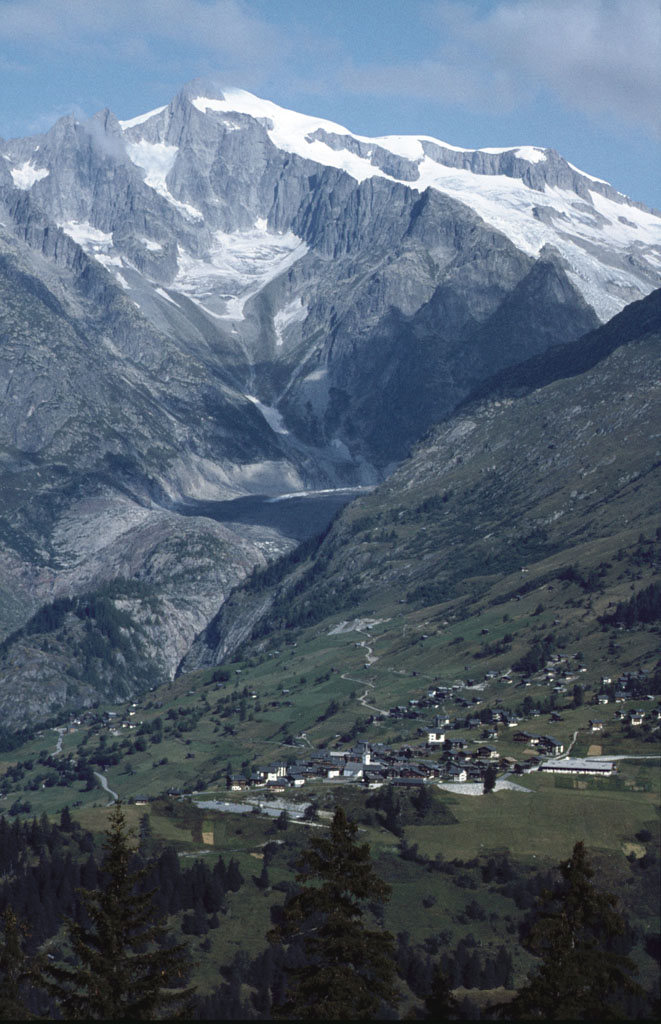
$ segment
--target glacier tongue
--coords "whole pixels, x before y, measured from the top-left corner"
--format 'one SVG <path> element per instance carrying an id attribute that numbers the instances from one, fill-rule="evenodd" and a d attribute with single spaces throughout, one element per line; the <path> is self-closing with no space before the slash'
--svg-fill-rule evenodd
<path id="1" fill-rule="evenodd" d="M 196 257 L 184 251 L 180 252 L 178 273 L 172 286 L 195 300 L 202 300 L 206 311 L 218 318 L 232 320 L 243 320 L 245 304 L 268 283 L 303 257 L 308 252 L 308 246 L 292 232 L 280 234 L 268 233 L 265 220 L 258 220 L 252 230 L 229 233 L 218 231 L 214 233 L 212 246 L 203 258 Z"/>

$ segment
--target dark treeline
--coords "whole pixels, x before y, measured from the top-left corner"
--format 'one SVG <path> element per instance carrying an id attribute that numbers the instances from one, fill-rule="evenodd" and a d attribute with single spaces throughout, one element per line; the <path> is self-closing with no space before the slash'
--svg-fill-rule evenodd
<path id="1" fill-rule="evenodd" d="M 618 603 L 613 613 L 604 615 L 600 621 L 606 625 L 622 625 L 629 630 L 640 624 L 650 624 L 661 620 L 661 584 L 655 582 L 646 588 L 633 595 L 628 601 Z"/>
<path id="2" fill-rule="evenodd" d="M 512 863 L 506 854 L 463 861 L 425 858 L 402 838 L 398 855 L 432 874 L 443 873 L 465 896 L 464 909 L 454 919 L 466 927 L 488 918 L 479 893 L 483 886 L 513 901 L 522 914 L 517 922 L 510 917 L 511 942 L 487 949 L 467 930 L 453 947 L 451 929 L 427 937 L 424 943 L 414 943 L 406 931 L 392 937 L 383 927 L 383 907 L 390 894 L 354 824 L 337 808 L 330 830 L 312 831 L 309 847 L 291 861 L 292 849 L 285 840 L 266 844 L 261 874 L 245 881 L 235 859 L 182 863 L 176 849 L 155 842 L 148 813 L 141 818 L 137 837 L 131 839 L 119 804 L 114 813 L 116 847 L 125 855 L 136 908 L 149 901 L 149 921 L 159 922 L 160 938 L 150 946 L 155 965 L 173 949 L 190 959 L 195 947 L 211 950 L 209 934 L 229 912 L 231 897 L 247 885 L 268 892 L 273 861 L 287 861 L 296 878 L 276 886 L 286 897 L 271 904 L 271 927 L 257 955 L 240 949 L 230 963 L 218 965 L 220 982 L 211 994 L 200 995 L 187 988 L 187 1015 L 194 1019 L 336 1019 L 343 1006 L 345 1019 L 400 1019 L 402 997 L 421 1001 L 410 1019 L 646 1019 L 653 1016 L 650 997 L 635 982 L 635 967 L 628 958 L 638 936 L 616 909 L 617 899 L 591 885 L 594 873 L 581 843 L 558 869 L 541 872 Z M 79 977 L 62 936 L 82 934 L 87 949 L 95 928 L 94 908 L 108 888 L 108 845 L 79 826 L 65 807 L 57 824 L 43 817 L 29 821 L 0 817 L 0 993 L 15 976 L 13 1011 L 22 1005 L 43 1019 L 60 1019 L 64 1005 L 40 979 L 44 971 L 70 980 Z M 374 795 L 365 813 L 398 834 L 403 821 L 431 817 L 422 788 L 400 795 L 391 787 Z M 505 990 L 515 996 L 514 949 L 520 944 L 539 959 L 539 966 L 512 1002 L 481 1009 L 471 992 Z M 19 984 L 23 961 L 41 965 L 36 985 Z M 550 984 L 558 994 L 558 1014 L 548 1011 Z M 24 926 L 24 938 L 9 950 L 9 941 Z M 468 992 L 459 1002 L 451 992 L 459 988 Z M 0 997 L 0 1020 L 17 1014 L 5 1011 Z M 129 955 L 124 964 L 130 974 L 133 962 Z M 569 966 L 564 960 L 566 948 L 572 951 Z M 100 1019 L 125 1019 L 91 1013 Z"/>
<path id="3" fill-rule="evenodd" d="M 49 823 L 46 817 L 27 821 L 0 819 L 0 915 L 9 907 L 31 927 L 27 946 L 33 951 L 58 932 L 65 917 L 80 918 L 83 912 L 77 889 L 95 889 L 99 880 L 99 856 L 93 835 L 79 827 L 65 807 L 59 825 Z M 217 915 L 226 909 L 226 893 L 238 891 L 244 882 L 237 862 L 232 859 L 227 865 L 220 856 L 212 867 L 200 860 L 185 868 L 173 847 L 167 847 L 156 856 L 148 858 L 138 850 L 135 855 L 136 867 L 149 867 L 140 884 L 143 892 L 154 891 L 153 900 L 158 912 L 165 917 L 183 912 L 181 929 L 184 934 L 202 935 L 219 923 Z"/>

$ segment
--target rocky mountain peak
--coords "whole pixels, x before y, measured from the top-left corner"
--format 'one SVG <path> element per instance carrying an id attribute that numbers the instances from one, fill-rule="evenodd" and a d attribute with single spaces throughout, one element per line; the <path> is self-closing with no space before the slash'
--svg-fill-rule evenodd
<path id="1" fill-rule="evenodd" d="M 252 523 L 227 534 L 208 525 L 230 499 L 372 485 L 388 474 L 427 430 L 489 378 L 560 343 L 573 342 L 658 284 L 661 219 L 578 171 L 551 150 L 527 146 L 471 151 L 424 136 L 364 138 L 333 122 L 298 113 L 238 89 L 195 81 L 164 106 L 121 122 L 106 108 L 90 119 L 62 118 L 47 134 L 0 144 L 0 328 L 3 340 L 0 369 L 7 390 L 0 411 L 0 455 L 7 509 L 0 534 L 0 568 L 6 565 L 13 598 L 0 601 L 12 626 L 45 599 L 95 586 L 119 572 L 155 581 L 178 607 L 168 671 L 216 602 L 218 568 L 195 558 L 181 587 L 174 567 L 185 545 L 221 546 L 227 560 L 226 589 L 252 565 L 291 545 L 292 536 Z M 108 545 L 95 544 L 100 522 L 109 534 Z"/>

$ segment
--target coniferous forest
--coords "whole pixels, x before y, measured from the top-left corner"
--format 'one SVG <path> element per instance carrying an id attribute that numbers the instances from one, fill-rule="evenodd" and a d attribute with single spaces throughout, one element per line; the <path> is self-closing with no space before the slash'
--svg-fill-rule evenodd
<path id="1" fill-rule="evenodd" d="M 521 879 L 507 857 L 481 865 L 482 881 L 515 893 L 521 911 L 516 941 L 532 956 L 528 980 L 514 991 L 512 952 L 502 944 L 495 956 L 486 956 L 469 933 L 452 947 L 448 932 L 420 949 L 405 931 L 395 936 L 383 927 L 383 912 L 393 889 L 380 878 L 356 822 L 338 805 L 327 829 L 313 829 L 293 859 L 291 881 L 278 887 L 285 898 L 271 904 L 271 927 L 263 936 L 262 950 L 255 957 L 239 950 L 231 963 L 218 964 L 218 984 L 200 990 L 196 961 L 214 929 L 232 927 L 229 898 L 248 901 L 251 893 L 270 890 L 269 868 L 283 839 L 268 842 L 259 875 L 244 879 L 236 859 L 183 859 L 173 847 L 154 842 L 147 814 L 136 832 L 129 828 L 121 803 L 107 811 L 107 826 L 101 839 L 80 827 L 66 807 L 57 822 L 0 818 L 0 1013 L 3 1019 L 75 1019 L 130 1020 L 187 1017 L 193 1019 L 433 1019 L 568 1020 L 653 1019 L 658 994 L 640 985 L 630 953 L 637 937 L 616 896 L 604 889 L 581 841 L 555 869 Z M 465 910 L 470 920 L 484 918 L 479 889 L 466 871 L 462 883 L 474 892 Z M 472 989 L 494 993 L 492 1004 L 470 999 Z M 272 835 L 288 834 L 286 815 L 273 825 Z M 453 873 L 471 865 L 439 863 L 435 868 Z M 396 817 L 391 798 L 381 799 L 385 816 Z M 416 848 L 402 850 L 403 862 L 417 860 Z"/>

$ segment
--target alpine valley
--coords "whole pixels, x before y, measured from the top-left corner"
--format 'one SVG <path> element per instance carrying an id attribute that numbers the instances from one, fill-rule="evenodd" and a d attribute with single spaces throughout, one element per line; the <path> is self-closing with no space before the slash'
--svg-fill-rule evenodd
<path id="1" fill-rule="evenodd" d="M 447 626 L 522 597 L 515 579 L 523 568 L 541 586 L 555 579 L 579 589 L 596 572 L 603 603 L 568 616 L 573 640 L 596 635 L 608 602 L 654 583 L 659 564 L 654 531 L 660 505 L 658 351 L 661 323 L 661 216 L 548 150 L 530 146 L 468 151 L 426 136 L 363 138 L 338 125 L 281 108 L 248 93 L 197 79 L 166 106 L 121 122 L 107 109 L 84 123 L 66 116 L 43 135 L 0 142 L 0 720 L 10 731 L 106 699 L 125 699 L 176 677 L 230 660 L 247 641 L 256 652 L 281 632 L 375 611 L 399 632 L 431 613 Z M 653 644 L 629 654 L 638 667 L 653 665 Z M 531 618 L 517 639 L 520 657 L 538 625 Z"/>

